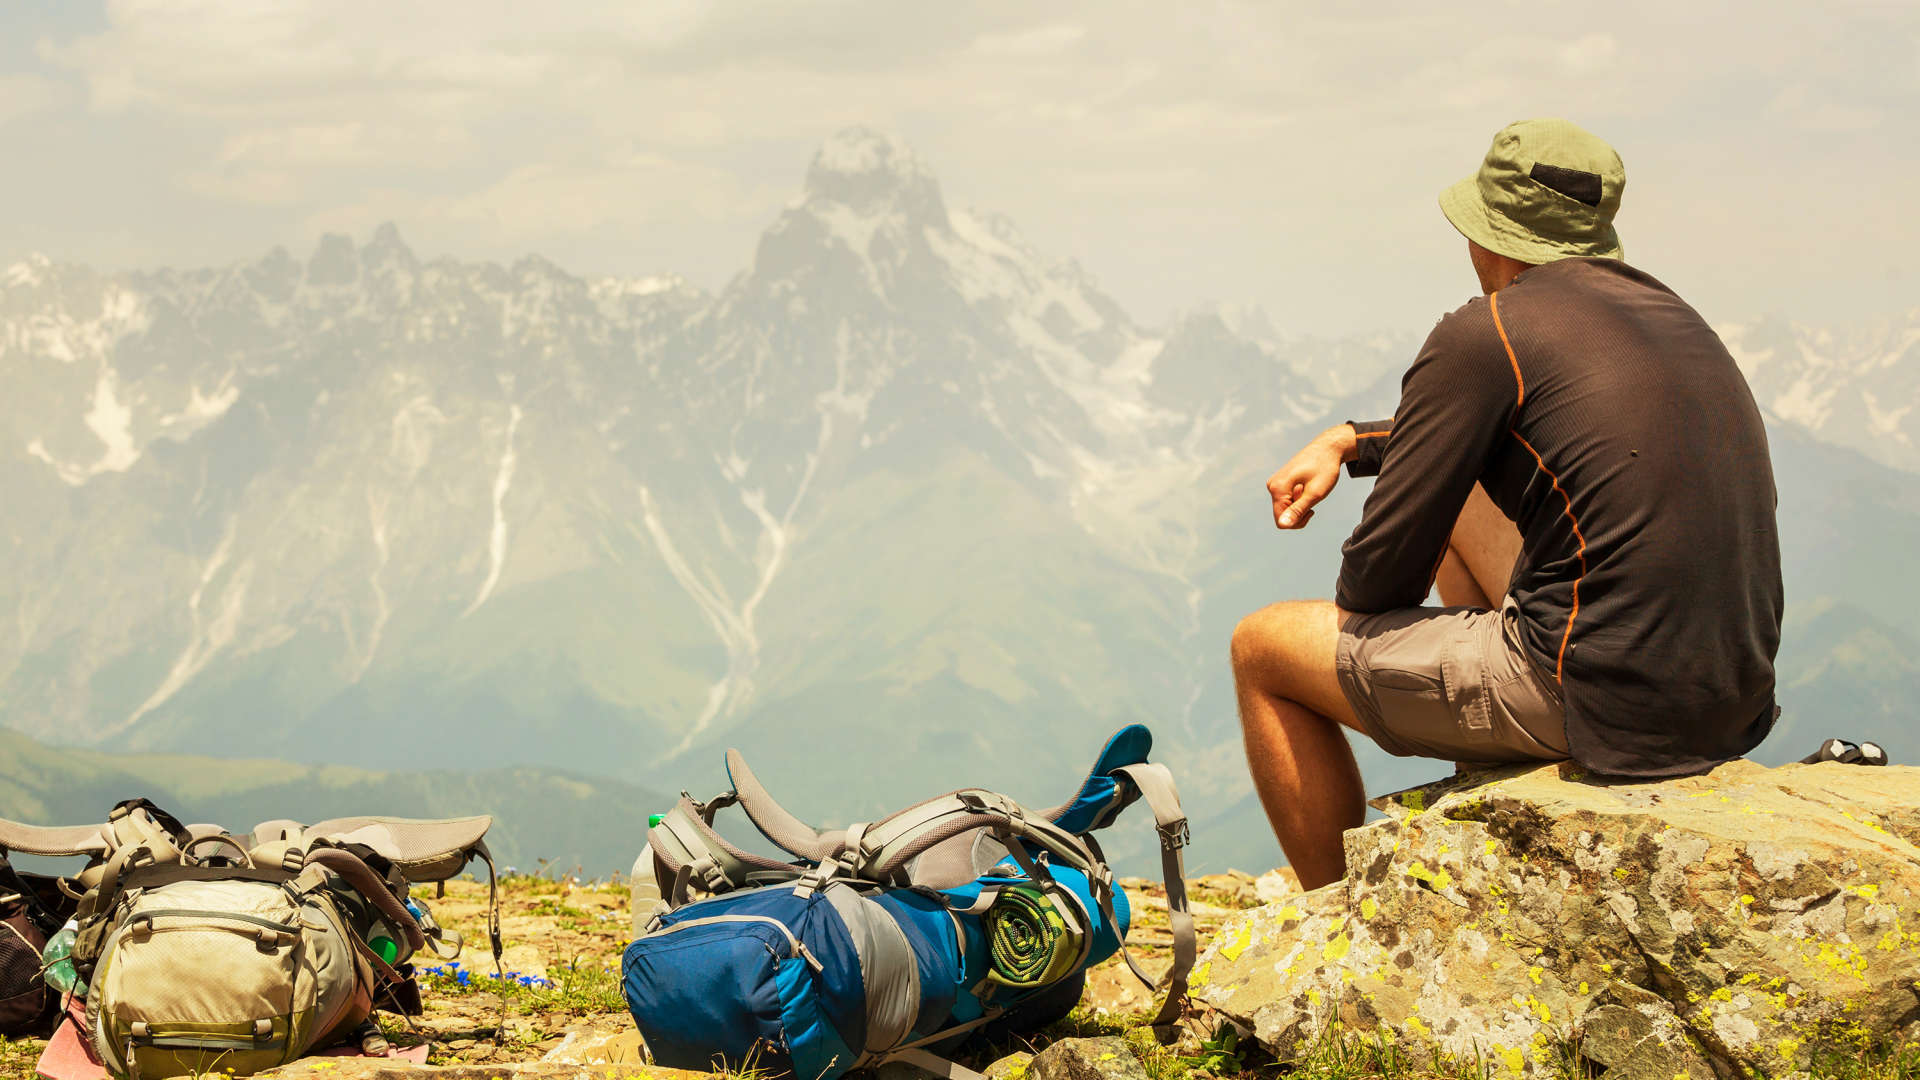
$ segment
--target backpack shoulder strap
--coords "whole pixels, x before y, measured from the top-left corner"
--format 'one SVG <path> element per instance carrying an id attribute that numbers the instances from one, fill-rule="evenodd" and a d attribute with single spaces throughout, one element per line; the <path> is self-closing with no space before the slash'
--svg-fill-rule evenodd
<path id="1" fill-rule="evenodd" d="M 478 855 L 494 819 L 487 815 L 450 819 L 420 819 L 363 816 L 332 819 L 298 830 L 308 841 L 324 840 L 337 844 L 363 844 L 394 864 L 411 883 L 445 880 L 459 874 L 470 860 Z M 255 828 L 256 839 L 274 831 L 288 832 L 292 822 L 269 822 Z"/>
<path id="2" fill-rule="evenodd" d="M 1082 840 L 1004 795 L 982 789 L 964 789 L 915 805 L 874 823 L 850 827 L 834 859 L 845 864 L 852 876 L 883 884 L 919 885 L 938 889 L 959 883 L 919 880 L 910 864 L 922 854 L 967 834 L 989 829 L 1025 867 L 1023 843 L 1047 852 L 1052 860 L 1092 874 L 1096 861 Z"/>
<path id="3" fill-rule="evenodd" d="M 1174 961 L 1162 981 L 1168 990 L 1166 1000 L 1151 1023 L 1158 1027 L 1177 1019 L 1186 997 L 1189 977 L 1197 955 L 1196 932 L 1185 889 L 1183 850 L 1189 839 L 1188 820 L 1181 807 L 1171 772 L 1164 764 L 1142 762 L 1118 767 L 1115 772 L 1128 779 L 1154 812 L 1161 851 L 1163 874 L 1169 912 L 1169 922 L 1174 941 Z M 1147 978 L 1129 954 L 1125 959 L 1143 979 Z"/>
<path id="4" fill-rule="evenodd" d="M 722 838 L 708 823 L 692 799 L 685 795 L 649 832 L 649 843 L 656 865 L 656 877 L 663 895 L 674 908 L 685 902 L 687 885 L 696 884 L 713 894 L 761 882 L 792 879 L 803 873 L 800 867 L 743 851 Z"/>
<path id="5" fill-rule="evenodd" d="M 0 850 L 43 856 L 77 856 L 104 857 L 110 849 L 102 825 L 62 826 L 38 826 L 0 819 Z"/>
<path id="6" fill-rule="evenodd" d="M 783 850 L 814 863 L 826 858 L 844 834 L 837 831 L 824 832 L 806 824 L 775 801 L 753 773 L 738 750 L 729 748 L 726 753 L 727 768 L 737 803 L 764 836 Z"/>

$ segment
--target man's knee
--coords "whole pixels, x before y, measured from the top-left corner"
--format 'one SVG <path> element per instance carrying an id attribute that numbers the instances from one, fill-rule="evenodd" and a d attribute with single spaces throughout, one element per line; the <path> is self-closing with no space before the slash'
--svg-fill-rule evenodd
<path id="1" fill-rule="evenodd" d="M 1293 667 L 1324 650 L 1332 632 L 1337 632 L 1337 611 L 1330 603 L 1323 601 L 1294 601 L 1272 604 L 1244 617 L 1237 625 L 1231 639 L 1230 652 L 1235 673 L 1242 675 L 1264 669 L 1285 669 Z"/>
<path id="2" fill-rule="evenodd" d="M 1324 717 L 1352 727 L 1352 711 L 1340 687 L 1336 670 L 1336 655 L 1343 612 L 1328 601 L 1299 601 L 1270 605 L 1243 618 L 1234 631 L 1231 648 L 1235 679 L 1242 691 L 1256 691 L 1295 702 Z"/>

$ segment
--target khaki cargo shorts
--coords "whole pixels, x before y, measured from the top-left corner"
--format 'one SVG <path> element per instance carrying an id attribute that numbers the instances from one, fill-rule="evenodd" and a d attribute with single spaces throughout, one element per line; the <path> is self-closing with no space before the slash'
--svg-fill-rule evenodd
<path id="1" fill-rule="evenodd" d="M 1392 755 L 1429 757 L 1466 763 L 1568 759 L 1563 706 L 1558 685 L 1527 658 L 1518 635 L 1519 609 L 1510 598 L 1501 609 L 1420 607 L 1371 615 L 1347 614 L 1343 620 L 1335 659 L 1339 681 L 1364 733 Z"/>

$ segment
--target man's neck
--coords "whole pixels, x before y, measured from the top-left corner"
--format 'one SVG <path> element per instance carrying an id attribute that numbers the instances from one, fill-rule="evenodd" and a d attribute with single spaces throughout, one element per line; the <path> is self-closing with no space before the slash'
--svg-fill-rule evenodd
<path id="1" fill-rule="evenodd" d="M 1503 256 L 1495 255 L 1496 262 L 1491 268 L 1492 272 L 1482 282 L 1484 291 L 1489 294 L 1502 290 L 1510 286 L 1517 277 L 1534 268 L 1534 264 L 1528 264 Z"/>

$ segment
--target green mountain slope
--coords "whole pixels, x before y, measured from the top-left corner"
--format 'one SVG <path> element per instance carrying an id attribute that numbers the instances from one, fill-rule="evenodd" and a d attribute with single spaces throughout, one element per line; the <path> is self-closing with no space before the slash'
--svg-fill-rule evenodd
<path id="1" fill-rule="evenodd" d="M 0 817 L 40 824 L 77 824 L 102 820 L 115 802 L 144 795 L 188 821 L 217 823 L 240 832 L 262 821 L 281 817 L 311 822 L 344 815 L 371 814 L 406 817 L 449 817 L 485 813 L 496 817 L 488 842 L 499 864 L 530 872 L 545 864 L 598 876 L 627 871 L 644 842 L 646 814 L 671 807 L 669 798 L 632 785 L 544 769 L 516 768 L 479 771 L 377 771 L 341 766 L 303 766 L 282 762 L 136 753 L 119 754 L 48 747 L 16 734 L 0 732 Z"/>

